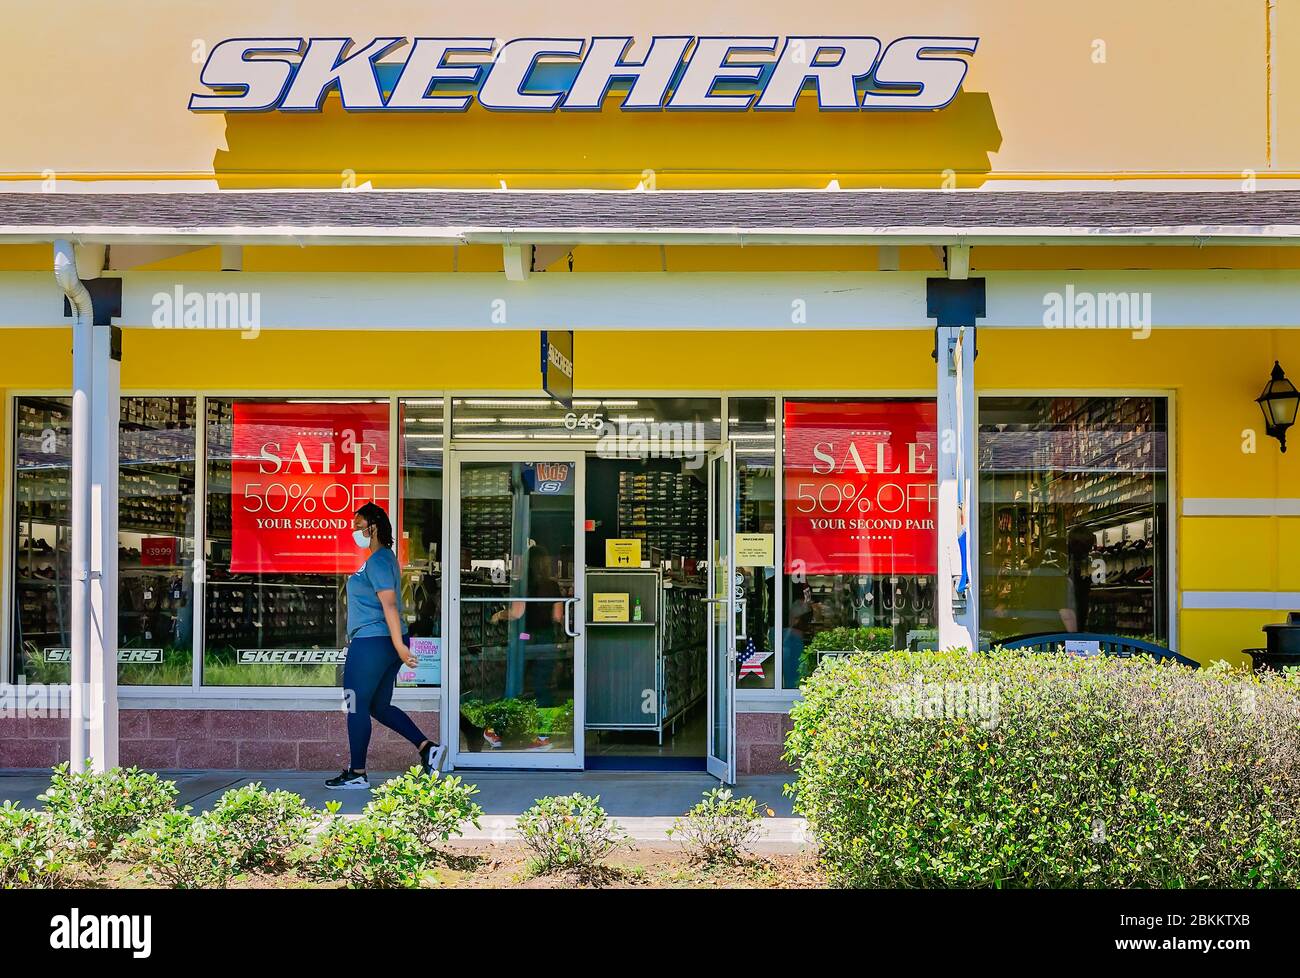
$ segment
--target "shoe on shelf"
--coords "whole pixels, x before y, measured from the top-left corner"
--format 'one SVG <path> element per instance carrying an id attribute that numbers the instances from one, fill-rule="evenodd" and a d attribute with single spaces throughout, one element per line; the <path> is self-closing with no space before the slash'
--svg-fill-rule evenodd
<path id="1" fill-rule="evenodd" d="M 552 749 L 552 745 L 549 736 L 539 736 L 535 737 L 527 749 L 531 751 L 548 751 Z"/>
<path id="2" fill-rule="evenodd" d="M 483 738 L 490 748 L 499 750 L 502 746 L 502 738 L 494 732 L 491 728 L 486 728 L 483 733 Z"/>
<path id="3" fill-rule="evenodd" d="M 344 769 L 339 775 L 326 781 L 324 786 L 332 790 L 366 790 L 370 787 L 367 774 L 354 772 L 350 769 Z"/>

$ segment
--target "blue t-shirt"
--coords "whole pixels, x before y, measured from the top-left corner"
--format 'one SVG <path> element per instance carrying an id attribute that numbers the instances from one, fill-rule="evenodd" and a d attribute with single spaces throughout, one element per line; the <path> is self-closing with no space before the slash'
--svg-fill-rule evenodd
<path id="1" fill-rule="evenodd" d="M 400 570 L 395 554 L 388 547 L 381 547 L 370 555 L 362 566 L 347 580 L 347 627 L 348 639 L 371 637 L 387 637 L 390 633 L 377 592 L 390 589 L 395 592 L 399 621 L 402 617 Z"/>

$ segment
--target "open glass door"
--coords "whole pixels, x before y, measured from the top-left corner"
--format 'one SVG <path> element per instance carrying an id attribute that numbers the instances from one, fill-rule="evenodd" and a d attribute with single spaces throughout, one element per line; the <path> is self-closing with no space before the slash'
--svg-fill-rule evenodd
<path id="1" fill-rule="evenodd" d="M 584 459 L 580 453 L 452 452 L 450 458 L 451 535 L 448 552 L 450 649 L 446 661 L 444 731 L 454 767 L 582 768 L 583 764 L 584 692 L 583 604 L 584 560 Z"/>
<path id="2" fill-rule="evenodd" d="M 735 643 L 736 585 L 732 555 L 734 535 L 733 475 L 731 450 L 728 446 L 709 455 L 709 517 L 708 604 L 711 609 L 708 632 L 708 665 L 707 688 L 708 730 L 706 758 L 708 771 L 726 784 L 735 782 Z"/>

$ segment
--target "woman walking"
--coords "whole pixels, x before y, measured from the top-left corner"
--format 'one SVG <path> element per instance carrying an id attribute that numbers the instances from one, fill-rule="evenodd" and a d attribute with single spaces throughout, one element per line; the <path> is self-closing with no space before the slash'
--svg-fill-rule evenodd
<path id="1" fill-rule="evenodd" d="M 414 669 L 418 661 L 409 648 L 403 627 L 399 563 L 392 549 L 393 535 L 390 521 L 383 508 L 369 502 L 355 513 L 353 538 L 357 546 L 369 549 L 365 563 L 347 580 L 347 632 L 349 644 L 343 674 L 344 689 L 354 696 L 347 719 L 351 766 L 324 783 L 328 789 L 368 789 L 366 765 L 373 718 L 403 736 L 415 746 L 426 774 L 439 768 L 445 750 L 426 737 L 406 713 L 390 703 L 398 672 L 404 663 Z"/>

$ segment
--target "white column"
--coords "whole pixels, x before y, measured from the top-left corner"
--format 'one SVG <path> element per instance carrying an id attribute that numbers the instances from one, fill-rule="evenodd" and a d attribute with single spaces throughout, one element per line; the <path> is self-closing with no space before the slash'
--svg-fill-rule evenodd
<path id="1" fill-rule="evenodd" d="M 112 326 L 94 326 L 90 432 L 90 707 L 89 744 L 94 770 L 101 771 L 118 766 L 117 646 L 118 642 L 118 506 L 120 367 L 120 349 L 115 349 L 114 333 L 121 334 Z"/>
<path id="2" fill-rule="evenodd" d="M 89 314 L 77 317 L 74 309 L 73 340 L 73 368 L 69 507 L 71 576 L 70 599 L 71 700 L 70 745 L 70 769 L 75 772 L 83 771 L 90 752 L 89 721 L 93 707 L 89 658 L 90 605 L 89 596 L 91 536 L 90 523 L 90 426 L 93 377 L 93 331 Z"/>
<path id="3" fill-rule="evenodd" d="M 938 502 L 938 531 L 939 543 L 936 611 L 939 648 L 978 649 L 978 566 L 976 514 L 974 491 L 976 482 L 974 365 L 975 327 L 941 326 L 936 330 L 937 356 Z M 962 525 L 959 498 L 965 503 L 969 585 L 963 597 L 955 590 L 961 574 L 958 540 Z M 959 469 L 962 474 L 962 489 L 959 493 Z M 960 346 L 956 339 L 965 331 Z"/>

